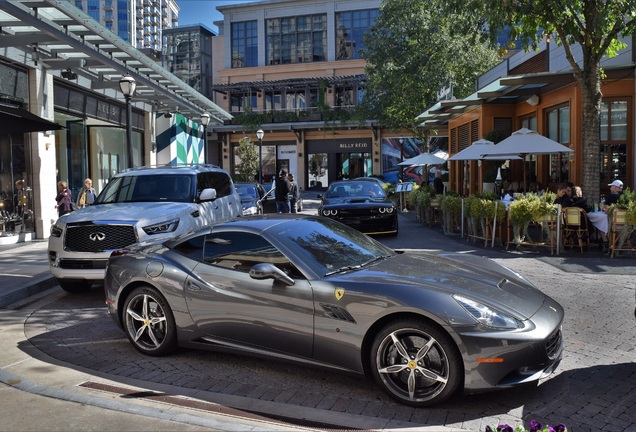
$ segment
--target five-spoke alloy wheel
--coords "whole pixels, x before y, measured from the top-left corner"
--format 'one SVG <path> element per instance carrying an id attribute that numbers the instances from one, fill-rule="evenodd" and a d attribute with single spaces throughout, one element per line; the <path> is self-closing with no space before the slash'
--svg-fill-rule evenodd
<path id="1" fill-rule="evenodd" d="M 462 369 L 460 356 L 451 338 L 440 329 L 422 320 L 412 319 L 401 319 L 390 323 L 381 330 L 374 341 L 371 352 L 371 363 L 372 373 L 377 383 L 390 395 L 402 403 L 413 406 L 420 407 L 436 404 L 450 397 L 457 389 L 461 382 Z"/>
<path id="2" fill-rule="evenodd" d="M 125 300 L 123 312 L 123 325 L 129 339 L 137 350 L 145 354 L 155 356 L 161 356 L 169 354 L 177 348 L 176 326 L 172 313 L 166 301 L 156 289 L 149 287 L 139 287 L 132 291 Z"/>

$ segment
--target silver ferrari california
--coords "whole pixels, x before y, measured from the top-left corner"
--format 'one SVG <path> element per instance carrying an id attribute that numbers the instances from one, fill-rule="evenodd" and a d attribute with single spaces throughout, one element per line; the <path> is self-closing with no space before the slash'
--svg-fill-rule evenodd
<path id="1" fill-rule="evenodd" d="M 487 259 L 466 255 L 436 255 L 392 250 L 364 234 L 328 218 L 293 215 L 263 215 L 221 223 L 166 242 L 141 245 L 113 252 L 106 270 L 105 287 L 108 311 L 138 351 L 153 356 L 168 355 L 179 346 L 225 350 L 262 355 L 370 375 L 390 396 L 407 405 L 421 407 L 444 401 L 460 388 L 469 393 L 535 381 L 552 373 L 561 360 L 563 348 L 562 334 L 563 308 L 518 274 Z"/>

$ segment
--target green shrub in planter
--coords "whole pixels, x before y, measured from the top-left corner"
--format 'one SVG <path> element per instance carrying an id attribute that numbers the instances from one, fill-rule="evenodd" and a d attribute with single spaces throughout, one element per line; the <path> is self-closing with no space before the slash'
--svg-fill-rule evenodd
<path id="1" fill-rule="evenodd" d="M 452 234 L 453 230 L 452 223 L 453 219 L 461 216 L 462 203 L 462 199 L 460 196 L 452 194 L 447 194 L 440 197 L 440 206 L 443 212 L 444 220 L 444 224 L 443 228 L 445 234 Z"/>

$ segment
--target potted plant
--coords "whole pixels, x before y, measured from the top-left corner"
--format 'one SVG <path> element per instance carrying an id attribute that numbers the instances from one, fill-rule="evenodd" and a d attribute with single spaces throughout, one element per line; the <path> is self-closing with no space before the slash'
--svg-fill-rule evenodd
<path id="1" fill-rule="evenodd" d="M 533 219 L 533 214 L 529 200 L 522 196 L 511 203 L 508 208 L 508 214 L 509 220 L 512 225 L 513 237 L 513 241 L 518 245 L 524 242 L 527 236 L 529 226 Z"/>
<path id="2" fill-rule="evenodd" d="M 443 226 L 444 233 L 448 235 L 453 233 L 453 222 L 458 220 L 461 215 L 462 203 L 462 199 L 457 193 L 450 192 L 440 197 L 440 206 L 442 210 L 444 223 Z"/>

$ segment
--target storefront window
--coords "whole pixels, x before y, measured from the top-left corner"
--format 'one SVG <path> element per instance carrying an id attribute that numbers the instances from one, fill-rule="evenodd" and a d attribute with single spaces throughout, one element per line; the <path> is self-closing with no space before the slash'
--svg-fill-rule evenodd
<path id="1" fill-rule="evenodd" d="M 338 157 L 338 166 L 339 170 L 337 178 L 338 180 L 345 179 L 353 179 L 359 177 L 372 176 L 372 167 L 371 158 L 369 153 L 342 153 L 337 155 Z"/>
<path id="2" fill-rule="evenodd" d="M 569 147 L 570 139 L 570 111 L 569 106 L 565 105 L 551 110 L 547 112 L 547 137 L 564 145 Z M 567 155 L 556 154 L 558 155 L 550 155 L 550 180 L 553 182 L 560 182 L 569 180 L 570 176 L 570 161 Z"/>
<path id="3" fill-rule="evenodd" d="M 309 175 L 309 188 L 325 188 L 328 184 L 328 155 L 325 153 L 314 153 L 308 155 Z"/>
<path id="4" fill-rule="evenodd" d="M 625 181 L 627 177 L 627 164 L 628 156 L 627 146 L 628 130 L 627 126 L 628 112 L 628 102 L 625 100 L 614 100 L 601 103 L 601 110 L 600 126 L 601 145 L 600 152 L 601 159 L 600 186 L 601 192 L 607 193 L 608 189 L 607 184 L 615 179 L 619 179 Z"/>

